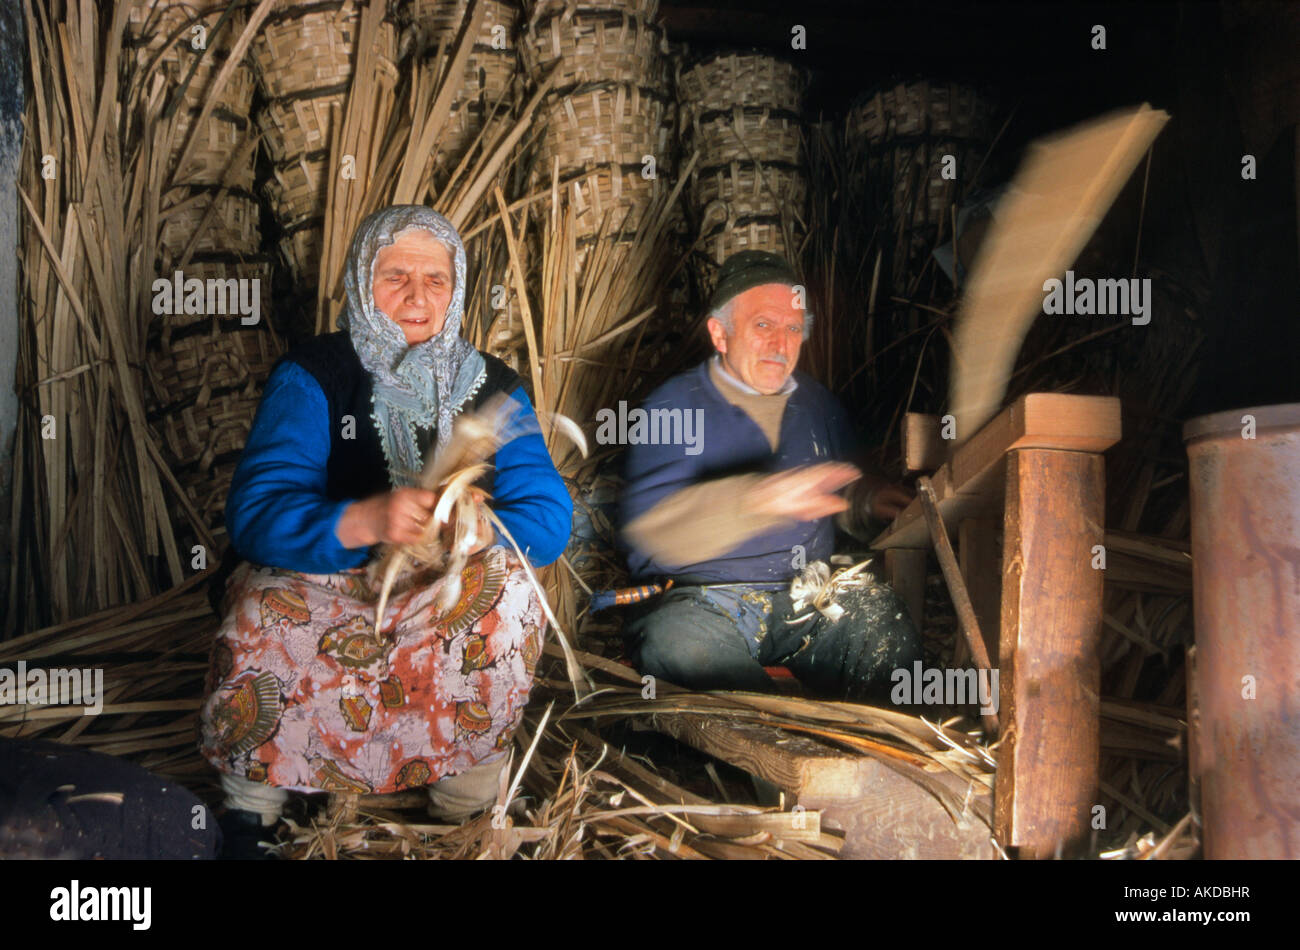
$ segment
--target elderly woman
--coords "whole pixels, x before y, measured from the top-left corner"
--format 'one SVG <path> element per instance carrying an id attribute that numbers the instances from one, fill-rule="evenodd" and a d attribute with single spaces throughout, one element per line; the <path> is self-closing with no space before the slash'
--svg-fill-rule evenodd
<path id="1" fill-rule="evenodd" d="M 347 307 L 338 332 L 318 337 L 286 354 L 271 374 L 229 494 L 225 517 L 233 547 L 244 560 L 228 582 L 201 715 L 201 751 L 220 772 L 228 809 L 221 822 L 228 835 L 256 834 L 276 820 L 290 790 L 380 793 L 428 787 L 433 815 L 455 822 L 492 803 L 509 744 L 527 701 L 545 627 L 540 603 L 511 547 L 480 517 L 478 546 L 461 575 L 461 595 L 446 611 L 437 602 L 445 579 L 427 570 L 399 584 L 376 632 L 377 580 L 363 568 L 378 545 L 418 541 L 438 498 L 413 485 L 426 452 L 449 439 L 455 417 L 502 393 L 513 399 L 509 432 L 524 432 L 497 449 L 487 490 L 493 510 L 535 566 L 558 558 L 569 537 L 573 503 L 554 468 L 517 374 L 459 337 L 466 292 L 466 254 L 460 237 L 445 218 L 424 206 L 395 206 L 370 215 L 357 229 L 346 264 Z"/>

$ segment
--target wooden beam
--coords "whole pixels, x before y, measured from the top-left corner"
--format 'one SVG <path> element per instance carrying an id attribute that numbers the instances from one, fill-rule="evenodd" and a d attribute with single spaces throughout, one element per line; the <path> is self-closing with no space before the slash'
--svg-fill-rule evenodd
<path id="1" fill-rule="evenodd" d="M 1103 460 L 1099 454 L 1037 449 L 1017 449 L 1008 457 L 1005 511 L 999 713 L 1003 724 L 995 786 L 995 824 L 1000 843 L 1031 859 L 1079 854 L 1090 838 L 1092 811 L 1098 800 L 1100 671 L 1098 648 L 1102 617 L 1102 571 L 1092 568 L 1093 546 L 1103 542 L 1104 496 Z"/>
<path id="2" fill-rule="evenodd" d="M 997 507 L 1003 488 L 1001 473 L 1007 452 L 1019 449 L 1054 449 L 1085 453 L 1100 453 L 1118 441 L 1121 435 L 1120 402 L 1117 398 L 1044 393 L 1023 395 L 958 448 L 950 461 L 940 468 L 932 479 L 939 510 L 945 522 L 951 525 Z M 927 544 L 927 528 L 919 500 L 914 500 L 871 545 L 878 549 L 923 547 Z"/>

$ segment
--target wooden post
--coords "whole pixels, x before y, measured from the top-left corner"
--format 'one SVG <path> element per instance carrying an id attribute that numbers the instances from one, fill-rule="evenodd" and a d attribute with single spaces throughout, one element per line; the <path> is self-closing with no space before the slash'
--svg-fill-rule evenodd
<path id="1" fill-rule="evenodd" d="M 1099 785 L 1099 638 L 1102 616 L 1102 571 L 1093 568 L 1093 546 L 1102 544 L 1104 531 L 1104 467 L 1100 454 L 1039 449 L 1012 450 L 1007 458 L 1000 661 L 1000 716 L 1003 726 L 995 788 L 995 824 L 999 842 L 1027 858 L 1072 857 L 1088 844 Z"/>
<path id="2" fill-rule="evenodd" d="M 917 548 L 892 548 L 885 551 L 885 564 L 888 584 L 903 600 L 918 631 L 921 631 L 924 617 L 924 593 L 926 577 L 926 550 Z"/>

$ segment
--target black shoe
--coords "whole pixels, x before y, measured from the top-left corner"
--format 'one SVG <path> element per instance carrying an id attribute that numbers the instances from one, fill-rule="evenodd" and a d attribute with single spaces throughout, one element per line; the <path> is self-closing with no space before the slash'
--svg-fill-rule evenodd
<path id="1" fill-rule="evenodd" d="M 219 860 L 265 860 L 277 856 L 267 847 L 274 844 L 273 826 L 264 826 L 260 815 L 246 810 L 229 809 L 217 819 L 222 835 L 222 843 Z"/>

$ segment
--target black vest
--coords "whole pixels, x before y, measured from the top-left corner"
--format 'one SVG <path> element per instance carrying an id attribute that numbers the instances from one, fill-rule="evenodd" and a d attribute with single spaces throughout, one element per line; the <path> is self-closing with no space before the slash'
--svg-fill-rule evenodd
<path id="1" fill-rule="evenodd" d="M 282 358 L 303 368 L 316 379 L 327 399 L 331 444 L 327 468 L 327 496 L 333 500 L 365 498 L 392 488 L 380 438 L 372 416 L 372 377 L 361 363 L 347 332 L 338 331 L 314 338 L 294 348 Z M 512 393 L 521 383 L 519 376 L 498 358 L 485 354 L 486 378 L 461 411 L 476 409 L 497 392 Z M 423 456 L 436 439 L 436 426 L 417 431 L 418 448 Z M 344 419 L 352 416 L 353 438 L 344 438 Z"/>

